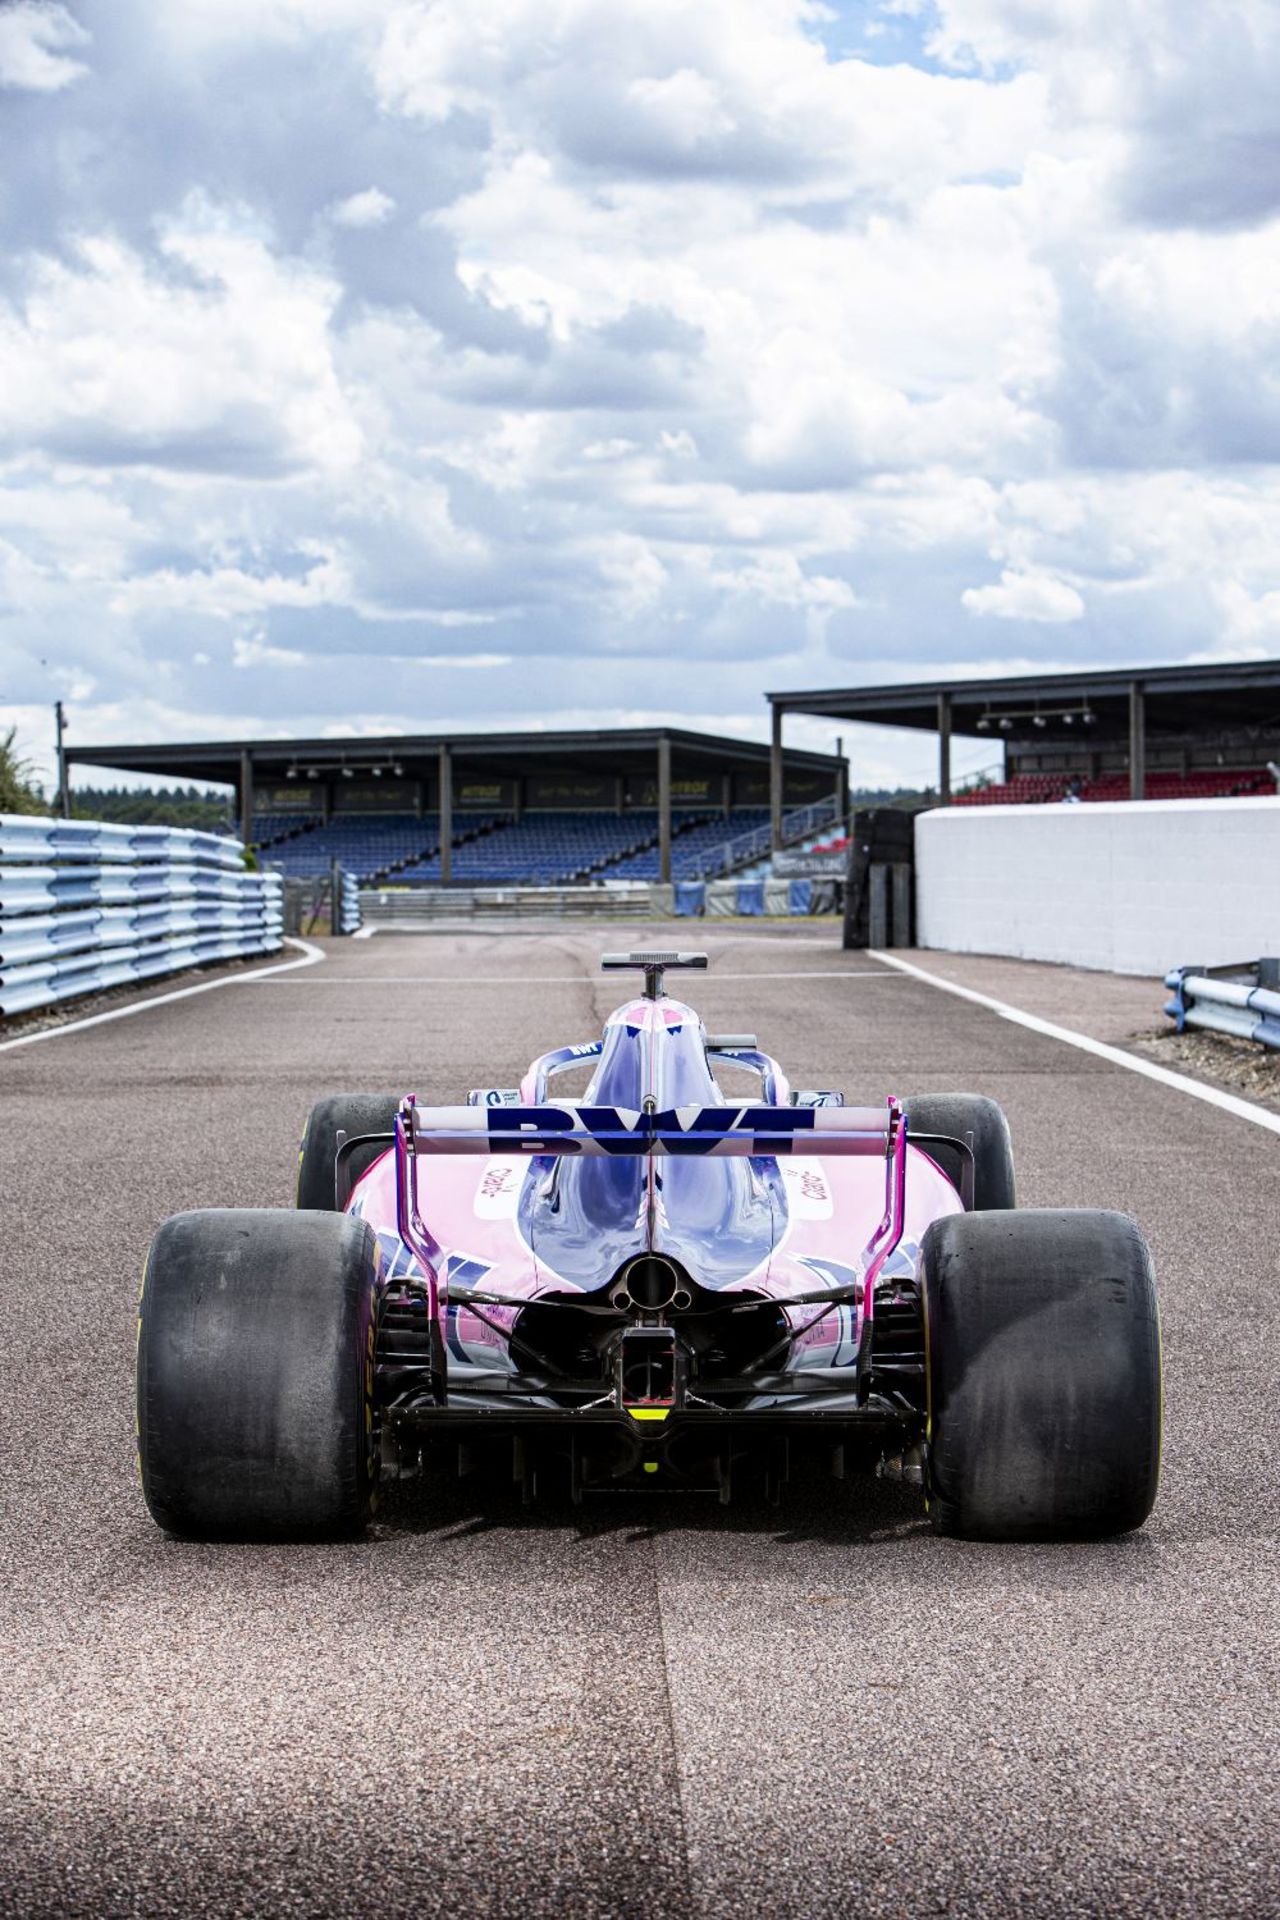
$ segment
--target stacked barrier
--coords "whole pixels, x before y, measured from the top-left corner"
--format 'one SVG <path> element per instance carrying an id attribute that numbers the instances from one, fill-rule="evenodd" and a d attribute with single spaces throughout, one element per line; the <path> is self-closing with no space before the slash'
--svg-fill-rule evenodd
<path id="1" fill-rule="evenodd" d="M 1189 1027 L 1224 1033 L 1280 1050 L 1280 959 L 1272 957 L 1214 971 L 1185 967 L 1171 970 L 1164 981 L 1175 997 L 1164 1008 L 1180 1033 Z"/>
<path id="2" fill-rule="evenodd" d="M 334 933 L 350 936 L 360 929 L 363 919 L 360 897 L 360 885 L 355 875 L 345 869 L 335 866 L 333 881 L 333 903 L 332 926 Z"/>
<path id="3" fill-rule="evenodd" d="M 800 916 L 835 910 L 836 896 L 834 883 L 825 883 L 806 878 L 774 880 L 770 879 L 676 882 L 674 888 L 673 912 L 680 917 L 715 917 Z"/>
<path id="4" fill-rule="evenodd" d="M 243 846 L 237 840 L 184 830 L 0 815 L 0 1016 L 13 1015 L 86 994 L 215 961 L 277 950 L 282 943 L 282 884 L 279 875 L 245 872 Z"/>

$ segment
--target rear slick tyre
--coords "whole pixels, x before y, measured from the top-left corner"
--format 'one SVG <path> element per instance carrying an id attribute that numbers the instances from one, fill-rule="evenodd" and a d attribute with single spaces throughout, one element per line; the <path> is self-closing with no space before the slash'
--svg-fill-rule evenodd
<path id="1" fill-rule="evenodd" d="M 309 1116 L 300 1149 L 295 1205 L 299 1210 L 340 1211 L 337 1203 L 335 1169 L 339 1129 L 350 1139 L 371 1134 L 390 1134 L 403 1096 L 391 1093 L 371 1094 L 332 1095 L 315 1103 Z M 345 1170 L 351 1186 L 389 1147 L 389 1143 L 358 1148 L 351 1155 Z"/>
<path id="2" fill-rule="evenodd" d="M 1016 1206 L 1013 1156 L 1007 1119 L 998 1103 L 986 1096 L 969 1093 L 911 1095 L 902 1102 L 908 1121 L 908 1139 L 914 1134 L 935 1134 L 961 1139 L 971 1133 L 974 1159 L 974 1211 L 1008 1210 Z M 964 1174 L 964 1156 L 956 1146 L 926 1143 L 922 1149 L 936 1162 L 959 1192 Z"/>
<path id="3" fill-rule="evenodd" d="M 982 1540 L 1100 1538 L 1138 1528 L 1152 1509 L 1158 1485 L 1162 1412 L 1159 1320 L 1150 1254 L 1137 1227 L 1126 1215 L 1103 1211 L 1027 1210 L 953 1215 L 933 1222 L 923 1240 L 920 1265 L 925 1317 L 928 1403 L 926 1491 L 931 1524 L 937 1533 Z"/>
<path id="4" fill-rule="evenodd" d="M 378 1268 L 377 1244 L 368 1225 L 345 1215 L 246 1210 L 209 1210 L 176 1215 L 160 1226 L 148 1257 L 139 1309 L 137 1412 L 139 1465 L 146 1504 L 160 1527 L 179 1536 L 234 1539 L 348 1537 L 361 1531 L 371 1510 L 376 1469 L 373 1412 L 374 1297 Z"/>

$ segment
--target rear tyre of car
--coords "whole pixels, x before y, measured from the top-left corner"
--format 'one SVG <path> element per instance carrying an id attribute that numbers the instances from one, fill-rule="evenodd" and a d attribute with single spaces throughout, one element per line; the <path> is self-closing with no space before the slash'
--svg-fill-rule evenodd
<path id="1" fill-rule="evenodd" d="M 368 1134 L 390 1134 L 403 1095 L 390 1093 L 334 1095 L 320 1100 L 312 1108 L 301 1143 L 295 1203 L 300 1210 L 338 1211 L 335 1182 L 335 1161 L 339 1129 L 351 1138 Z M 385 1145 L 371 1145 L 355 1150 L 346 1166 L 352 1184 L 386 1149 Z"/>
<path id="2" fill-rule="evenodd" d="M 911 1095 L 902 1102 L 909 1121 L 908 1139 L 912 1133 L 940 1134 L 959 1139 L 972 1133 L 975 1177 L 974 1206 L 975 1211 L 1011 1210 L 1016 1205 L 1013 1157 L 1008 1122 L 1001 1107 L 992 1098 L 968 1093 Z M 964 1169 L 964 1156 L 958 1148 L 929 1144 L 924 1147 L 959 1191 Z"/>
<path id="3" fill-rule="evenodd" d="M 362 1530 L 371 1508 L 376 1472 L 373 1408 L 374 1300 L 378 1260 L 376 1239 L 367 1224 L 344 1215 L 253 1210 L 206 1210 L 175 1215 L 162 1224 L 151 1246 L 140 1299 L 137 1368 L 138 1454 L 144 1497 L 155 1521 L 170 1533 L 199 1538 L 295 1538 L 352 1536 Z"/>
<path id="4" fill-rule="evenodd" d="M 1151 1510 L 1158 1486 L 1162 1411 L 1159 1321 L 1150 1251 L 1133 1221 L 1118 1213 L 1085 1209 L 949 1215 L 932 1223 L 923 1240 L 920 1265 L 925 1317 L 928 1405 L 926 1492 L 934 1531 L 966 1539 L 1012 1540 L 1104 1537 L 1139 1527 Z"/>

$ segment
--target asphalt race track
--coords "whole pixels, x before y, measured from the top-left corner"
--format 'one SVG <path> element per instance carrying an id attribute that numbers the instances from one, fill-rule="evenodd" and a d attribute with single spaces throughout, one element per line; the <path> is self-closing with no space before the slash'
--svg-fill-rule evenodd
<path id="1" fill-rule="evenodd" d="M 781 1510 L 644 1495 L 527 1516 L 507 1486 L 435 1482 L 399 1493 L 366 1544 L 323 1548 L 212 1548 L 171 1543 L 148 1520 L 134 1476 L 132 1381 L 136 1284 L 149 1235 L 167 1212 L 204 1205 L 288 1205 L 303 1117 L 320 1092 L 406 1084 L 424 1098 L 459 1100 L 474 1083 L 510 1084 L 545 1045 L 590 1037 L 622 992 L 595 964 L 625 931 L 394 936 L 331 945 L 323 962 L 0 1054 L 0 1138 L 4 1139 L 3 1660 L 0 1664 L 0 1911 L 6 1914 L 966 1915 L 1047 1914 L 1275 1915 L 1280 1909 L 1277 1180 L 1276 1135 L 836 948 L 830 930 L 705 933 L 714 968 L 688 991 L 713 1028 L 755 1029 L 801 1084 L 843 1086 L 852 1097 L 971 1087 L 998 1096 L 1011 1116 L 1023 1204 L 1116 1206 L 1135 1213 L 1155 1248 L 1166 1335 L 1167 1440 L 1163 1494 L 1144 1532 L 1103 1546 L 998 1548 L 933 1539 L 914 1494 L 874 1482 L 795 1488 Z"/>

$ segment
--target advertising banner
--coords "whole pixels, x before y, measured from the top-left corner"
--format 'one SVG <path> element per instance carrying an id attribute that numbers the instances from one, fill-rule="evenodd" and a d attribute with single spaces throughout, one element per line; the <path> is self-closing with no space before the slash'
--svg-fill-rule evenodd
<path id="1" fill-rule="evenodd" d="M 773 877 L 780 879 L 840 878 L 844 876 L 849 860 L 849 851 L 847 847 L 835 850 L 781 851 L 773 854 L 771 864 Z"/>
<path id="2" fill-rule="evenodd" d="M 788 810 L 805 806 L 830 798 L 836 789 L 834 770 L 829 774 L 820 770 L 801 770 L 786 768 L 784 780 L 784 806 Z M 766 806 L 770 804 L 770 776 L 767 768 L 734 774 L 733 779 L 733 798 L 735 806 Z"/>
<path id="3" fill-rule="evenodd" d="M 689 777 L 673 776 L 671 783 L 672 807 L 677 808 L 703 808 L 720 803 L 720 780 L 718 776 Z M 627 802 L 629 806 L 650 809 L 658 806 L 658 781 L 654 776 L 633 779 L 628 783 Z"/>
<path id="4" fill-rule="evenodd" d="M 415 812 L 418 788 L 414 782 L 377 779 L 347 781 L 339 778 L 334 780 L 332 787 L 334 811 L 339 813 L 358 812 Z"/>
<path id="5" fill-rule="evenodd" d="M 255 802 L 260 809 L 276 812 L 320 812 L 322 805 L 322 791 L 320 787 L 291 781 L 288 785 L 256 789 Z"/>
<path id="6" fill-rule="evenodd" d="M 455 777 L 453 804 L 455 809 L 488 812 L 509 812 L 515 808 L 515 782 L 511 779 L 466 779 L 459 782 Z"/>
<path id="7" fill-rule="evenodd" d="M 529 778 L 526 784 L 526 806 L 530 809 L 589 809 L 613 807 L 615 803 L 615 786 L 612 777 L 587 775 L 571 776 L 536 775 Z"/>

